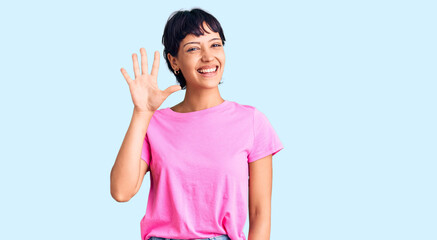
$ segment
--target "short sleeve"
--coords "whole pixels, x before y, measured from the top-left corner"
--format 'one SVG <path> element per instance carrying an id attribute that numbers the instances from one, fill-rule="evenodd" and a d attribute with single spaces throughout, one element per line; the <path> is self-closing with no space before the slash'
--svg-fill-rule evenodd
<path id="1" fill-rule="evenodd" d="M 258 160 L 271 154 L 274 155 L 282 149 L 284 148 L 280 140 L 273 127 L 270 123 L 267 117 L 262 112 L 255 108 L 253 118 L 253 144 L 248 155 L 248 163 Z"/>
<path id="2" fill-rule="evenodd" d="M 146 133 L 142 148 L 141 159 L 142 159 L 148 164 L 146 165 L 150 165 L 151 152 L 150 147 L 149 141 L 148 138 L 148 134 Z"/>

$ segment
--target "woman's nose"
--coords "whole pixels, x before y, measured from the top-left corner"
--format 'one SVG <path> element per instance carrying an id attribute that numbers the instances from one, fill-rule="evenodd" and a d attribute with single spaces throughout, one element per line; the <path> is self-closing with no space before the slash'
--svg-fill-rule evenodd
<path id="1" fill-rule="evenodd" d="M 202 52 L 202 61 L 210 61 L 214 59 L 213 56 L 213 54 L 211 50 L 207 49 L 205 51 L 205 48 Z"/>

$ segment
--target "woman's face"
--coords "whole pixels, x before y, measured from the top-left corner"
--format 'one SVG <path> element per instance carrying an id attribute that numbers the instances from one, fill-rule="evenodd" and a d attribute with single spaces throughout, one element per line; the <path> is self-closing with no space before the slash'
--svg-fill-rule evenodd
<path id="1" fill-rule="evenodd" d="M 204 35 L 197 37 L 191 34 L 188 35 L 181 41 L 178 53 L 178 57 L 174 58 L 169 54 L 169 58 L 174 70 L 180 70 L 186 80 L 187 87 L 206 87 L 208 88 L 217 87 L 222 77 L 225 63 L 225 55 L 220 36 L 218 33 L 214 32 L 204 23 L 204 27 L 209 33 L 205 32 Z"/>

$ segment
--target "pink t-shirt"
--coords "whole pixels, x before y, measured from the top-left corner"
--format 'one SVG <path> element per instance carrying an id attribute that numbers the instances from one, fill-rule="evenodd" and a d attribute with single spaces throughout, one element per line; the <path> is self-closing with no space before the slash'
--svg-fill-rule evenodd
<path id="1" fill-rule="evenodd" d="M 153 236 L 157 237 L 181 239 L 206 238 L 227 234 L 232 240 L 247 240 L 243 231 L 248 213 L 248 191 L 249 163 L 280 151 L 283 146 L 266 116 L 254 107 L 249 105 L 242 105 L 232 101 L 226 100 L 220 104 L 203 110 L 185 113 L 176 112 L 168 108 L 160 109 L 154 112 L 147 130 L 141 156 L 150 166 L 150 189 L 146 212 L 140 223 L 142 240 L 146 240 Z"/>

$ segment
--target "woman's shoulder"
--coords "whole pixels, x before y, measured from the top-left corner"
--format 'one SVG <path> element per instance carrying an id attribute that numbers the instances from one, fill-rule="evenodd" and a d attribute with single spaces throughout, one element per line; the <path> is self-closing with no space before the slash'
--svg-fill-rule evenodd
<path id="1" fill-rule="evenodd" d="M 255 106 L 249 104 L 241 103 L 240 103 L 236 101 L 228 100 L 237 110 L 244 111 L 250 113 L 252 113 L 257 110 Z"/>

